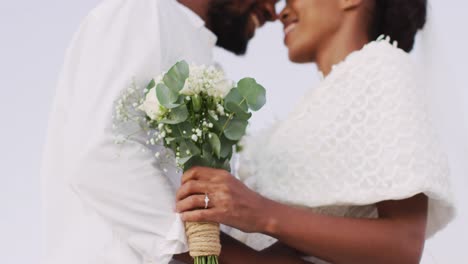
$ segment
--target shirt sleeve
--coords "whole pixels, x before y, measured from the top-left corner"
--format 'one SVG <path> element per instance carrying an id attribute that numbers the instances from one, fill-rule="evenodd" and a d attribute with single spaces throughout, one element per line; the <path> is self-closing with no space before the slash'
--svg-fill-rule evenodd
<path id="1" fill-rule="evenodd" d="M 113 106 L 121 91 L 129 87 L 133 79 L 142 84 L 148 81 L 162 71 L 161 58 L 161 38 L 159 28 L 159 1 L 149 0 L 138 1 L 122 0 L 107 0 L 93 10 L 82 25 L 74 39 L 66 59 L 59 90 L 67 90 L 67 116 L 63 130 L 64 135 L 63 144 L 65 176 L 69 185 L 82 202 L 85 209 L 97 214 L 105 220 L 117 236 L 145 260 L 156 263 L 168 263 L 174 254 L 187 251 L 183 224 L 178 215 L 174 213 L 175 199 L 174 186 L 149 151 L 144 151 L 143 135 L 138 136 L 122 145 L 115 145 L 112 124 Z"/>

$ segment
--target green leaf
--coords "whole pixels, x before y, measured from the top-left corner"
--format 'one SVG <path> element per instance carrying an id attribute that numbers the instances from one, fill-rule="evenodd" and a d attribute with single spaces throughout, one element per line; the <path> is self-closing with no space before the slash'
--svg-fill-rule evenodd
<path id="1" fill-rule="evenodd" d="M 209 142 L 205 142 L 202 147 L 203 148 L 202 153 L 202 158 L 207 161 L 210 167 L 214 166 L 213 165 L 216 161 L 215 157 L 213 155 L 213 150 Z"/>
<path id="2" fill-rule="evenodd" d="M 184 61 L 180 61 L 173 66 L 163 78 L 164 83 L 170 88 L 173 92 L 178 93 L 183 89 L 186 79 L 189 77 L 189 65 Z"/>
<path id="3" fill-rule="evenodd" d="M 183 138 L 181 141 L 180 139 L 179 149 L 180 153 L 180 157 L 195 156 L 199 155 L 201 154 L 201 150 L 196 146 L 194 142 L 189 139 L 184 140 Z"/>
<path id="4" fill-rule="evenodd" d="M 257 111 L 261 109 L 265 105 L 266 101 L 266 92 L 265 88 L 257 83 L 254 79 L 250 78 L 246 78 L 241 80 L 238 84 L 238 88 L 240 95 L 246 99 L 248 105 L 253 111 Z"/>
<path id="5" fill-rule="evenodd" d="M 213 133 L 209 133 L 208 136 L 208 141 L 211 146 L 212 149 L 217 158 L 220 158 L 221 144 L 219 137 L 215 134 Z"/>
<path id="6" fill-rule="evenodd" d="M 196 155 L 200 155 L 201 153 L 201 151 L 197 146 L 192 140 L 187 140 L 185 141 L 187 145 L 187 146 L 191 153 L 191 154 L 195 156 Z"/>
<path id="7" fill-rule="evenodd" d="M 161 121 L 161 123 L 170 124 L 179 124 L 187 120 L 189 113 L 186 106 L 185 105 L 181 105 L 177 107 L 172 109 L 171 109 L 166 118 Z"/>
<path id="8" fill-rule="evenodd" d="M 187 121 L 186 121 L 176 125 L 175 126 L 173 129 L 172 128 L 174 136 L 181 138 L 190 138 L 192 131 L 191 133 L 193 127 L 191 123 Z M 184 132 L 185 130 L 185 134 Z"/>
<path id="9" fill-rule="evenodd" d="M 237 88 L 233 88 L 224 99 L 224 105 L 227 109 L 228 105 L 228 104 L 232 103 L 236 104 L 245 112 L 249 111 L 248 110 L 248 106 L 245 98 L 240 94 L 238 89 Z"/>
<path id="10" fill-rule="evenodd" d="M 221 145 L 220 157 L 226 159 L 226 158 L 229 159 L 232 154 L 233 150 L 233 146 L 235 143 L 235 142 L 228 139 L 223 135 L 220 137 Z"/>
<path id="11" fill-rule="evenodd" d="M 170 89 L 165 85 L 165 84 L 161 83 L 156 87 L 156 93 L 159 103 L 163 106 L 169 109 L 174 108 L 180 105 L 181 104 L 176 104 L 179 98 L 179 94 L 174 92 Z"/>
<path id="12" fill-rule="evenodd" d="M 227 170 L 225 171 L 231 172 L 231 166 L 229 158 L 228 160 L 227 158 L 224 162 L 223 167 L 222 165 L 222 169 Z"/>
<path id="13" fill-rule="evenodd" d="M 156 84 L 154 79 L 152 79 L 150 83 L 147 85 L 147 89 L 149 90 L 155 87 Z"/>
<path id="14" fill-rule="evenodd" d="M 209 115 L 208 114 L 208 119 L 209 119 L 212 124 L 213 122 L 214 128 L 214 130 L 217 132 L 222 132 L 224 127 L 227 122 L 228 118 L 225 116 L 218 116 L 218 120 L 216 120 L 213 116 Z"/>
<path id="15" fill-rule="evenodd" d="M 194 156 L 188 161 L 184 164 L 184 172 L 195 166 L 208 167 L 210 166 L 210 162 L 206 160 L 199 156 Z"/>
<path id="16" fill-rule="evenodd" d="M 248 123 L 246 120 L 245 120 L 234 118 L 229 123 L 226 128 L 224 132 L 224 134 L 228 139 L 236 141 L 240 140 L 245 134 Z"/>
<path id="17" fill-rule="evenodd" d="M 240 144 L 236 144 L 235 149 L 237 153 L 239 153 L 243 151 L 244 147 Z"/>
<path id="18" fill-rule="evenodd" d="M 183 165 L 187 163 L 189 160 L 193 158 L 193 156 L 186 156 L 188 157 L 179 158 L 179 164 Z"/>
<path id="19" fill-rule="evenodd" d="M 235 113 L 235 116 L 239 118 L 244 120 L 248 120 L 251 118 L 252 114 L 245 111 L 237 104 L 233 102 L 228 102 L 226 105 L 226 109 L 230 111 L 231 112 Z"/>

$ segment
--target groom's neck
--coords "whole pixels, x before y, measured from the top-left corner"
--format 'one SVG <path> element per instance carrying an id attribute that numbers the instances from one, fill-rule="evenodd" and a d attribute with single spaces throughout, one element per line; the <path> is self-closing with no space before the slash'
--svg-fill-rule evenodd
<path id="1" fill-rule="evenodd" d="M 207 20 L 208 8 L 210 0 L 176 0 L 180 3 L 184 5 L 190 9 L 202 18 L 205 22 L 206 24 Z"/>

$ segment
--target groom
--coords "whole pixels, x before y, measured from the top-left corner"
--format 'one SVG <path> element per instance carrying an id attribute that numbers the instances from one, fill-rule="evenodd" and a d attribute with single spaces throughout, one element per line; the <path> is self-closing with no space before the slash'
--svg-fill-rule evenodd
<path id="1" fill-rule="evenodd" d="M 175 192 L 180 175 L 173 169 L 156 164 L 149 151 L 142 151 L 143 143 L 137 140 L 118 146 L 113 143 L 114 133 L 112 126 L 113 103 L 123 89 L 128 88 L 133 79 L 139 87 L 181 59 L 198 64 L 212 64 L 212 52 L 215 44 L 236 54 L 244 54 L 250 39 L 254 36 L 255 30 L 266 22 L 276 20 L 275 0 L 108 0 L 103 2 L 88 15 L 75 35 L 66 56 L 51 114 L 41 174 L 43 185 L 43 195 L 45 235 L 43 264 L 114 264 L 167 263 L 176 254 L 185 250 L 179 228 L 178 217 L 174 212 Z"/>

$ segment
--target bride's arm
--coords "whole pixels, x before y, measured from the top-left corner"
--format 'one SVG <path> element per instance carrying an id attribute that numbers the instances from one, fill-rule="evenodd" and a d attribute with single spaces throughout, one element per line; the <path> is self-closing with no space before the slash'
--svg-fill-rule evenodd
<path id="1" fill-rule="evenodd" d="M 273 250 L 257 251 L 249 247 L 229 236 L 223 233 L 221 236 L 221 240 L 223 248 L 219 259 L 220 263 L 227 264 L 238 264 L 236 263 L 251 264 L 265 263 L 272 264 L 312 264 L 303 260 L 294 252 L 281 249 L 280 251 L 278 247 L 272 247 Z M 188 264 L 193 263 L 193 259 L 187 253 L 174 256 L 175 259 Z"/>
<path id="2" fill-rule="evenodd" d="M 177 209 L 181 212 L 184 220 L 189 221 L 214 221 L 235 227 L 248 232 L 261 232 L 277 238 L 282 242 L 300 251 L 329 261 L 336 264 L 343 263 L 382 263 L 419 263 L 424 245 L 427 213 L 427 197 L 421 194 L 406 200 L 377 203 L 379 219 L 359 219 L 334 217 L 315 214 L 309 211 L 288 206 L 269 200 L 252 191 L 226 172 L 218 170 L 203 168 L 196 168 L 186 173 L 183 178 L 183 185 L 178 193 Z M 206 210 L 191 210 L 204 207 L 204 197 L 203 193 L 208 193 L 210 197 L 210 208 Z"/>

